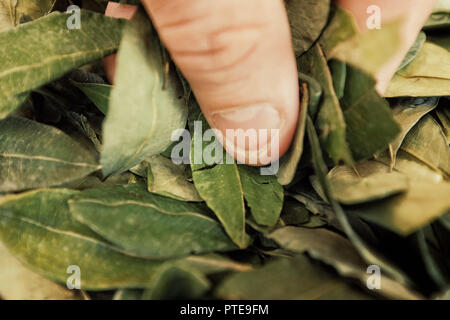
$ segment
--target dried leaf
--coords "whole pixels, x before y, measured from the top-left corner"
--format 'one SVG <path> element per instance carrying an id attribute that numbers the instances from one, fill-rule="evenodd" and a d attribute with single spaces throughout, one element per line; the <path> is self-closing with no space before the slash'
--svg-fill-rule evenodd
<path id="1" fill-rule="evenodd" d="M 195 253 L 202 253 L 226 251 L 237 249 L 226 236 L 218 222 L 208 216 L 210 214 L 205 206 L 171 199 L 148 193 L 145 188 L 139 185 L 120 186 L 85 190 L 69 201 L 70 211 L 77 220 L 86 225 L 112 243 L 133 254 L 149 258 L 164 259 Z"/>
<path id="2" fill-rule="evenodd" d="M 327 22 L 330 9 L 330 0 L 285 0 L 285 3 L 290 25 L 294 49 L 296 56 L 300 56 L 308 50 L 319 37 Z"/>
<path id="3" fill-rule="evenodd" d="M 355 160 L 365 160 L 373 157 L 373 155 L 388 148 L 388 144 L 394 140 L 400 132 L 400 129 L 394 118 L 386 100 L 380 97 L 375 89 L 375 80 L 365 73 L 358 70 L 352 67 L 348 66 L 347 71 L 347 78 L 345 86 L 344 96 L 341 100 L 341 105 L 343 110 L 347 128 L 346 132 L 347 136 L 347 140 Z"/>
<path id="4" fill-rule="evenodd" d="M 309 95 L 309 91 L 307 86 L 305 86 L 303 91 L 302 100 L 296 132 L 292 144 L 290 148 L 287 152 L 280 160 L 280 164 L 279 169 L 276 175 L 278 182 L 282 185 L 286 185 L 290 184 L 293 180 L 301 157 L 303 152 L 304 139 L 306 116 L 308 113 L 308 105 L 310 102 Z"/>
<path id="5" fill-rule="evenodd" d="M 365 219 L 403 236 L 409 235 L 435 220 L 446 213 L 450 211 L 450 199 L 448 196 L 450 193 L 450 184 L 445 182 L 440 183 L 418 182 L 411 184 L 409 189 L 406 193 L 394 196 L 386 200 L 353 207 L 349 211 Z"/>
<path id="6" fill-rule="evenodd" d="M 320 140 L 323 147 L 334 162 L 337 163 L 342 160 L 350 164 L 352 163 L 352 157 L 346 141 L 346 127 L 343 114 L 334 90 L 331 75 L 326 60 L 320 47 L 317 43 L 305 54 L 298 60 L 298 66 L 300 71 L 310 75 L 314 78 L 319 81 L 323 89 L 323 93 L 322 104 L 317 115 L 316 124 L 319 129 L 320 135 Z"/>
<path id="7" fill-rule="evenodd" d="M 245 200 L 252 214 L 252 216 L 258 224 L 265 226 L 274 226 L 277 222 L 280 216 L 281 211 L 284 198 L 284 190 L 274 177 L 269 175 L 261 175 L 258 168 L 251 167 L 240 165 L 238 169 Z"/>
<path id="8" fill-rule="evenodd" d="M 397 171 L 407 176 L 411 183 L 415 183 L 417 181 L 425 181 L 433 183 L 438 183 L 443 181 L 443 177 L 442 173 L 437 172 L 433 170 L 429 167 L 424 164 L 414 157 L 404 151 L 400 149 L 397 154 L 395 164 L 393 170 Z M 384 155 L 377 156 L 376 160 L 381 162 L 388 166 L 392 166 L 391 159 L 388 154 L 382 154 Z"/>
<path id="9" fill-rule="evenodd" d="M 347 299 L 370 299 L 369 296 L 351 286 L 335 276 L 327 272 L 318 265 L 314 265 L 304 256 L 299 256 L 295 260 L 283 259 L 278 259 L 257 270 L 236 274 L 229 277 L 218 287 L 216 294 L 219 298 L 236 300 L 240 299 L 249 300 L 256 300 L 277 299 L 293 300 L 330 299 L 334 300 Z"/>
<path id="10" fill-rule="evenodd" d="M 426 41 L 426 35 L 424 32 L 420 32 L 415 42 L 408 52 L 401 64 L 398 70 L 401 70 L 407 66 L 417 57 Z"/>
<path id="11" fill-rule="evenodd" d="M 406 136 L 410 131 L 417 123 L 420 119 L 433 110 L 437 105 L 439 100 L 436 98 L 419 98 L 415 99 L 411 98 L 406 98 L 398 101 L 392 110 L 395 119 L 401 128 L 401 133 L 394 142 L 391 143 L 393 154 L 395 164 L 395 157 L 398 151 Z"/>
<path id="12" fill-rule="evenodd" d="M 0 101 L 15 99 L 19 96 L 23 100 L 24 95 L 31 90 L 57 79 L 69 71 L 87 63 L 96 60 L 114 52 L 119 44 L 123 21 L 118 19 L 107 18 L 102 15 L 86 11 L 81 11 L 81 29 L 70 29 L 65 25 L 70 14 L 53 13 L 34 21 L 0 33 L 0 47 L 9 49 L 0 52 L 0 95 Z M 1 103 L 0 117 L 4 117 L 12 110 L 12 106 Z M 25 51 L 31 54 L 20 54 Z"/>
<path id="13" fill-rule="evenodd" d="M 199 195 L 192 182 L 188 181 L 189 177 L 187 174 L 187 167 L 182 164 L 174 164 L 171 160 L 161 156 L 153 156 L 148 161 L 147 175 L 148 181 L 148 191 L 154 193 L 180 200 L 198 202 L 204 201 Z"/>
<path id="14" fill-rule="evenodd" d="M 324 195 L 328 201 L 335 215 L 335 219 L 339 223 L 338 226 L 342 229 L 358 251 L 362 258 L 368 263 L 377 265 L 384 269 L 386 273 L 390 275 L 395 280 L 403 285 L 410 284 L 410 279 L 394 265 L 388 261 L 376 251 L 369 247 L 367 243 L 353 228 L 346 214 L 340 205 L 334 198 L 331 189 L 330 183 L 327 177 L 327 168 L 323 159 L 322 152 L 320 148 L 319 141 L 314 126 L 310 117 L 307 117 L 307 127 L 308 139 L 310 143 L 312 152 L 312 160 L 320 185 L 324 192 Z"/>
<path id="15" fill-rule="evenodd" d="M 74 140 L 58 129 L 22 118 L 9 117 L 0 121 L 0 167 L 0 191 L 9 192 L 42 187 L 55 186 L 85 177 L 100 168 L 93 154 L 89 152 Z"/>
<path id="16" fill-rule="evenodd" d="M 118 57 L 117 72 L 115 78 L 115 85 L 111 93 L 111 99 L 107 116 L 103 128 L 104 146 L 100 161 L 103 167 L 103 174 L 108 175 L 113 173 L 126 171 L 150 156 L 161 153 L 172 143 L 171 138 L 173 130 L 185 128 L 187 117 L 187 111 L 185 102 L 183 98 L 183 89 L 175 70 L 171 70 L 166 78 L 161 46 L 155 30 L 154 30 L 146 13 L 141 9 L 135 15 L 132 21 L 126 26 Z"/>
<path id="17" fill-rule="evenodd" d="M 174 260 L 158 261 L 138 258 L 130 255 L 106 241 L 91 230 L 74 219 L 69 211 L 67 201 L 80 192 L 64 189 L 41 189 L 21 194 L 4 196 L 0 198 L 0 240 L 8 250 L 12 254 L 33 270 L 57 282 L 66 283 L 71 274 L 66 273 L 68 266 L 79 266 L 81 273 L 81 286 L 83 290 L 103 290 L 117 288 L 141 288 L 152 287 L 157 274 L 163 269 L 172 266 L 197 270 L 205 274 L 212 274 L 229 270 L 236 271 L 246 271 L 252 268 L 247 265 L 238 263 L 217 255 L 191 256 Z"/>
<path id="18" fill-rule="evenodd" d="M 406 176 L 398 172 L 390 170 L 388 166 L 376 161 L 366 161 L 357 164 L 353 167 L 345 166 L 344 165 L 333 168 L 328 174 L 332 192 L 335 198 L 340 202 L 348 205 L 362 203 L 385 198 L 389 196 L 407 191 L 409 186 L 409 181 Z"/>
<path id="19" fill-rule="evenodd" d="M 432 43 L 426 42 L 415 60 L 397 73 L 400 75 L 407 78 L 419 77 L 443 79 L 450 80 L 450 52 L 443 48 Z"/>
<path id="20" fill-rule="evenodd" d="M 440 110 L 437 110 L 436 113 L 441 124 L 441 127 L 447 139 L 447 143 L 450 144 L 450 119 L 448 115 L 450 113 L 446 114 L 446 113 Z"/>
<path id="21" fill-rule="evenodd" d="M 409 132 L 401 146 L 402 150 L 410 154 L 435 170 L 444 172 L 448 177 L 450 174 L 450 149 L 446 138 L 439 125 L 430 114 L 421 119 L 413 129 Z"/>
<path id="22" fill-rule="evenodd" d="M 417 97 L 433 97 L 450 95 L 450 87 L 449 83 L 450 77 L 450 52 L 444 48 L 430 42 L 426 42 L 419 54 L 410 64 L 396 74 L 392 80 L 385 94 L 386 97 L 410 96 Z"/>
<path id="23" fill-rule="evenodd" d="M 206 293 L 210 288 L 211 284 L 207 278 L 201 273 L 193 269 L 182 268 L 178 266 L 169 266 L 161 270 L 155 278 L 153 288 L 145 290 L 142 296 L 142 300 L 168 300 L 191 299 L 198 299 Z"/>
<path id="24" fill-rule="evenodd" d="M 242 249 L 249 244 L 249 238 L 245 231 L 245 217 L 246 213 L 244 199 L 250 208 L 253 217 L 260 224 L 272 226 L 277 222 L 282 209 L 283 197 L 283 190 L 277 181 L 275 176 L 265 176 L 259 175 L 258 169 L 238 165 L 227 156 L 217 140 L 212 141 L 211 146 L 219 146 L 218 150 L 222 155 L 222 163 L 206 164 L 203 158 L 206 148 L 210 147 L 207 142 L 202 141 L 203 131 L 196 130 L 192 139 L 191 152 L 191 165 L 193 181 L 198 192 L 207 205 L 216 215 L 233 241 Z M 210 128 L 203 116 L 201 116 L 203 130 Z M 202 150 L 201 159 L 197 159 L 196 149 Z"/>
<path id="25" fill-rule="evenodd" d="M 123 287 L 144 287 L 150 285 L 152 277 L 160 263 L 148 260 L 140 259 L 123 254 L 118 248 L 112 246 L 97 236 L 85 226 L 77 222 L 72 218 L 66 201 L 78 192 L 64 189 L 50 189 L 48 190 L 37 190 L 22 194 L 5 196 L 0 199 L 0 239 L 10 252 L 33 270 L 57 282 L 65 283 L 71 275 L 66 272 L 68 267 L 74 265 L 79 267 L 81 272 L 83 289 L 105 289 Z"/>
<path id="26" fill-rule="evenodd" d="M 73 81 L 74 85 L 80 89 L 96 106 L 104 115 L 108 114 L 108 110 L 110 99 L 110 94 L 112 89 L 111 85 L 95 83 L 82 83 Z"/>
<path id="27" fill-rule="evenodd" d="M 282 248 L 299 253 L 307 253 L 312 257 L 334 267 L 340 275 L 357 279 L 361 281 L 362 285 L 366 285 L 368 276 L 367 267 L 350 241 L 338 234 L 325 229 L 312 229 L 293 227 L 286 227 L 277 230 L 269 235 L 268 237 L 278 243 Z M 381 275 L 381 280 L 382 285 L 379 291 L 380 294 L 392 299 L 422 299 L 422 297 L 407 288 L 385 276 Z"/>

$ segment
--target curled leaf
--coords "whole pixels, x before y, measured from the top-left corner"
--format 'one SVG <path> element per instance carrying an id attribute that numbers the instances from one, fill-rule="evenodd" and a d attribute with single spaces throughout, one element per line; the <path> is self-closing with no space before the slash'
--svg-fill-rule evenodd
<path id="1" fill-rule="evenodd" d="M 126 26 L 117 59 L 117 72 L 115 78 L 115 85 L 111 93 L 110 103 L 107 116 L 103 126 L 104 147 L 101 156 L 101 163 L 105 175 L 128 170 L 150 156 L 161 153 L 172 143 L 171 138 L 173 130 L 185 128 L 187 117 L 187 111 L 185 102 L 183 98 L 183 89 L 175 71 L 171 68 L 168 74 L 165 73 L 165 64 L 159 39 L 147 15 L 142 9 L 137 12 L 131 22 Z"/>

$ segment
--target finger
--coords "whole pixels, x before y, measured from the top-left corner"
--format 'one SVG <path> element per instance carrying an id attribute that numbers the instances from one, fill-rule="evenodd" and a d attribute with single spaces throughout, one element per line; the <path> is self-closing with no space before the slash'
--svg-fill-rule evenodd
<path id="1" fill-rule="evenodd" d="M 292 140 L 298 118 L 299 98 L 298 77 L 285 8 L 282 0 L 189 0 L 142 0 L 161 38 L 175 62 L 189 82 L 205 116 L 211 127 L 218 129 L 224 136 L 219 138 L 228 152 L 236 157 L 239 161 L 254 164 L 252 159 L 257 159 L 257 164 L 266 164 L 275 160 L 287 150 Z M 252 130 L 257 130 L 257 142 L 243 137 Z M 237 139 L 227 134 L 226 129 L 245 130 L 237 133 Z M 279 130 L 279 141 L 272 135 L 272 129 Z M 264 130 L 268 130 L 268 140 L 264 139 Z M 267 154 L 266 150 L 272 150 L 274 154 Z"/>
<path id="2" fill-rule="evenodd" d="M 127 19 L 131 19 L 136 11 L 137 7 L 132 5 L 128 5 L 120 4 L 112 2 L 108 2 L 107 9 L 106 7 L 105 15 L 110 17 Z M 117 54 L 113 54 L 103 59 L 103 63 L 108 80 L 112 83 L 114 82 L 114 78 L 116 67 L 116 62 Z"/>
<path id="3" fill-rule="evenodd" d="M 402 18 L 401 39 L 400 47 L 398 51 L 380 70 L 377 75 L 377 90 L 382 94 L 385 92 L 393 76 L 402 62 L 405 56 L 413 44 L 420 31 L 430 15 L 434 6 L 438 0 L 394 0 L 378 0 L 375 4 L 380 7 L 381 11 L 382 24 L 397 19 Z M 354 16 L 361 31 L 367 30 L 367 20 L 369 16 L 366 9 L 374 4 L 374 0 L 337 0 L 339 5 L 349 10 Z"/>

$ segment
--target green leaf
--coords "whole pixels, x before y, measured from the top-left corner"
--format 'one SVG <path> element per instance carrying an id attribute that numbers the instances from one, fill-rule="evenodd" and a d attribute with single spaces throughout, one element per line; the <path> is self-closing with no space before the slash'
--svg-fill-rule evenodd
<path id="1" fill-rule="evenodd" d="M 322 105 L 321 105 L 317 116 L 316 123 L 320 133 L 320 140 L 323 147 L 334 162 L 337 163 L 342 159 L 347 163 L 352 163 L 352 157 L 346 141 L 346 127 L 343 114 L 341 109 L 333 87 L 332 78 L 327 63 L 320 46 L 316 44 L 305 54 L 298 60 L 298 66 L 300 71 L 309 75 L 319 81 L 323 89 Z"/>
<path id="2" fill-rule="evenodd" d="M 400 132 L 400 128 L 394 119 L 392 113 L 386 100 L 380 97 L 375 89 L 376 81 L 365 73 L 348 65 L 344 96 L 341 102 L 347 127 L 346 133 L 348 142 L 353 155 L 356 160 L 363 160 L 371 158 L 374 154 L 388 149 L 388 144 L 396 138 Z"/>
<path id="3" fill-rule="evenodd" d="M 277 181 L 275 177 L 270 175 L 261 175 L 258 168 L 239 165 L 238 168 L 240 178 L 242 185 L 245 200 L 252 214 L 252 216 L 258 224 L 265 226 L 273 226 L 278 222 L 282 208 L 284 196 L 284 191 L 281 185 Z"/>
<path id="4" fill-rule="evenodd" d="M 55 128 L 22 118 L 9 117 L 0 121 L 0 191 L 10 192 L 41 187 L 46 187 L 60 185 L 86 176 L 100 168 L 93 154 L 89 152 L 63 132 Z"/>
<path id="5" fill-rule="evenodd" d="M 107 116 L 103 126 L 104 138 L 104 147 L 101 157 L 104 175 L 125 171 L 151 156 L 162 152 L 172 143 L 171 137 L 174 130 L 185 128 L 187 117 L 186 103 L 183 98 L 183 88 L 173 67 L 166 75 L 164 66 L 165 61 L 162 55 L 162 48 L 156 33 L 146 13 L 141 8 L 124 30 L 123 39 L 118 53 L 117 70 L 114 87 L 111 93 L 111 99 Z"/>
<path id="6" fill-rule="evenodd" d="M 379 225 L 403 236 L 409 235 L 435 220 L 446 213 L 450 211 L 450 199 L 448 196 L 450 193 L 450 184 L 445 182 L 439 183 L 422 182 L 418 181 L 411 184 L 408 192 L 390 198 L 383 201 L 352 207 L 349 211 L 361 217 Z"/>
<path id="7" fill-rule="evenodd" d="M 177 266 L 184 269 L 192 269 L 207 275 L 227 271 L 246 271 L 252 268 L 248 265 L 239 263 L 217 255 L 189 256 L 181 259 L 161 261 L 143 259 L 131 256 L 100 237 L 87 227 L 74 219 L 69 211 L 67 201 L 80 192 L 64 189 L 42 189 L 21 194 L 4 196 L 0 198 L 0 241 L 7 247 L 8 251 L 33 270 L 55 281 L 65 284 L 70 276 L 67 272 L 67 268 L 73 265 L 79 267 L 81 272 L 81 285 L 83 290 L 103 290 L 117 288 L 143 288 L 152 287 L 160 271 L 170 266 Z"/>
<path id="8" fill-rule="evenodd" d="M 205 206 L 171 199 L 148 193 L 146 189 L 139 185 L 120 186 L 85 190 L 69 202 L 70 210 L 75 218 L 111 242 L 127 251 L 140 256 L 159 259 L 165 259 L 195 253 L 206 253 L 216 251 L 228 251 L 236 248 L 223 231 L 219 223 L 208 216 L 209 212 Z"/>
<path id="9" fill-rule="evenodd" d="M 194 184 L 200 196 L 215 214 L 223 226 L 226 232 L 233 241 L 241 248 L 245 248 L 249 243 L 250 239 L 245 230 L 245 214 L 246 214 L 242 184 L 239 174 L 238 168 L 234 161 L 230 164 L 217 164 L 209 166 L 204 163 L 203 154 L 206 146 L 203 140 L 203 132 L 196 129 L 193 134 L 190 153 L 190 162 Z M 204 118 L 201 114 L 198 118 L 202 120 L 202 129 L 207 130 L 208 126 Z M 202 154 L 201 159 L 196 159 L 195 149 L 201 150 Z M 223 156 L 224 151 L 220 145 L 219 149 Z M 216 139 L 214 143 L 218 143 Z"/>
<path id="10" fill-rule="evenodd" d="M 419 121 L 415 127 L 409 132 L 401 146 L 402 150 L 410 154 L 435 170 L 444 172 L 448 176 L 450 176 L 450 149 L 446 138 L 439 125 L 431 115 L 427 115 Z"/>
<path id="11" fill-rule="evenodd" d="M 279 170 L 276 174 L 278 182 L 282 185 L 286 185 L 290 184 L 293 180 L 299 163 L 303 152 L 304 140 L 306 117 L 309 111 L 308 106 L 310 102 L 308 86 L 304 85 L 299 116 L 296 132 L 292 144 L 287 152 L 280 160 Z"/>
<path id="12" fill-rule="evenodd" d="M 337 96 L 338 100 L 342 99 L 344 97 L 347 75 L 347 67 L 346 63 L 343 62 L 338 60 L 333 59 L 328 62 L 333 81 L 333 86 Z"/>
<path id="13" fill-rule="evenodd" d="M 85 64 L 103 57 L 114 52 L 119 44 L 123 21 L 118 19 L 107 18 L 102 15 L 87 11 L 81 11 L 81 29 L 70 29 L 65 25 L 70 14 L 53 13 L 34 21 L 0 33 L 0 48 L 9 48 L 0 52 L 0 101 L 8 99 L 18 99 L 13 96 L 22 96 L 31 90 L 37 88 L 62 76 L 69 71 Z M 2 117 L 13 108 L 9 105 L 2 103 L 0 113 Z"/>
<path id="14" fill-rule="evenodd" d="M 230 238 L 241 248 L 248 246 L 249 238 L 245 231 L 245 217 L 246 213 L 244 199 L 246 200 L 253 217 L 260 224 L 273 226 L 277 221 L 281 212 L 283 200 L 283 190 L 277 181 L 275 176 L 264 176 L 257 173 L 258 169 L 237 165 L 231 157 L 227 155 L 216 138 L 209 144 L 202 139 L 204 130 L 209 128 L 204 117 L 200 116 L 203 131 L 195 130 L 192 140 L 190 157 L 193 180 L 198 193 L 219 219 Z M 222 158 L 218 159 L 219 154 L 215 156 L 219 163 L 207 164 L 203 157 L 211 147 L 220 152 Z M 196 150 L 201 151 L 200 159 Z"/>
<path id="15" fill-rule="evenodd" d="M 12 254 L 21 260 L 27 266 L 41 274 L 57 282 L 65 283 L 70 275 L 66 271 L 68 267 L 74 265 L 80 268 L 83 289 L 105 289 L 121 287 L 144 287 L 151 284 L 152 277 L 160 263 L 148 260 L 140 259 L 123 254 L 118 248 L 114 247 L 94 234 L 86 227 L 77 222 L 72 218 L 66 201 L 78 192 L 64 189 L 51 189 L 49 190 L 37 190 L 17 195 L 11 195 L 0 198 L 0 239 Z"/>
<path id="16" fill-rule="evenodd" d="M 14 110 L 18 109 L 21 105 L 25 103 L 25 102 L 29 96 L 29 92 L 25 92 L 17 95 L 12 95 L 4 97 L 4 99 L 0 101 L 0 119 L 2 119 L 13 112 Z"/>
<path id="17" fill-rule="evenodd" d="M 264 300 L 269 299 L 282 300 L 343 299 L 370 299 L 370 297 L 359 290 L 354 288 L 342 280 L 328 272 L 319 265 L 312 264 L 305 256 L 300 256 L 295 259 L 278 259 L 269 263 L 262 268 L 252 271 L 235 274 L 227 278 L 218 287 L 216 294 L 219 298 L 235 300 Z"/>
<path id="18" fill-rule="evenodd" d="M 110 94 L 113 86 L 107 84 L 91 83 L 83 83 L 72 81 L 74 85 L 78 88 L 83 91 L 83 92 L 95 105 L 102 113 L 106 115 L 108 114 L 108 110 L 110 99 Z"/>
<path id="19" fill-rule="evenodd" d="M 148 191 L 157 194 L 165 196 L 179 200 L 199 202 L 204 201 L 199 195 L 192 182 L 188 181 L 189 177 L 186 165 L 180 164 L 175 164 L 169 159 L 159 155 L 153 156 L 148 160 Z"/>
<path id="20" fill-rule="evenodd" d="M 245 231 L 245 209 L 244 204 L 243 191 L 237 166 L 234 164 L 224 164 L 214 166 L 216 167 L 200 170 L 193 169 L 193 178 L 196 189 L 202 198 L 216 215 L 222 224 L 227 233 L 233 241 L 241 248 L 245 248 L 249 242 L 249 238 Z"/>
<path id="21" fill-rule="evenodd" d="M 286 8 L 289 20 L 295 54 L 299 56 L 306 52 L 313 44 L 318 39 L 327 23 L 330 9 L 330 0 L 285 0 Z"/>
<path id="22" fill-rule="evenodd" d="M 407 191 L 409 187 L 409 181 L 406 176 L 398 172 L 390 170 L 388 166 L 375 161 L 367 161 L 355 164 L 353 168 L 346 166 L 339 166 L 334 168 L 327 174 L 330 182 L 333 195 L 339 202 L 349 205 L 367 202 L 385 198 L 389 196 Z"/>
<path id="23" fill-rule="evenodd" d="M 283 204 L 281 219 L 281 225 L 296 225 L 308 223 L 310 220 L 310 214 L 306 207 L 302 204 L 297 201 L 293 200 L 289 197 L 287 197 Z"/>

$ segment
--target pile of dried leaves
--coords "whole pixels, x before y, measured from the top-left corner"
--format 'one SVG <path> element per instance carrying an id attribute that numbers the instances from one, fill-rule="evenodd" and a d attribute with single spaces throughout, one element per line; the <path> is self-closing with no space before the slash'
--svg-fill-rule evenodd
<path id="1" fill-rule="evenodd" d="M 193 133 L 193 121 L 203 119 L 189 86 L 170 61 L 143 9 L 129 22 L 103 16 L 105 1 L 82 1 L 81 29 L 67 29 L 68 14 L 59 12 L 70 4 L 65 1 L 41 0 L 0 0 L 0 240 L 0 296 L 4 298 L 77 298 L 75 294 L 54 283 L 66 284 L 73 266 L 79 267 L 84 297 L 96 298 L 141 299 L 200 298 L 302 299 L 447 298 L 450 278 L 450 148 L 450 47 L 450 2 L 442 0 L 391 83 L 385 99 L 377 94 L 373 75 L 396 50 L 399 38 L 398 23 L 387 24 L 381 29 L 358 35 L 351 15 L 326 0 L 286 0 L 298 62 L 303 106 L 294 143 L 282 160 L 276 176 L 261 176 L 257 168 L 233 164 L 176 165 L 170 160 L 173 130 L 188 127 L 196 144 L 202 132 Z M 116 86 L 109 86 L 99 59 L 119 50 Z M 375 279 L 377 267 L 381 270 L 380 289 L 369 290 L 367 283 Z"/>

